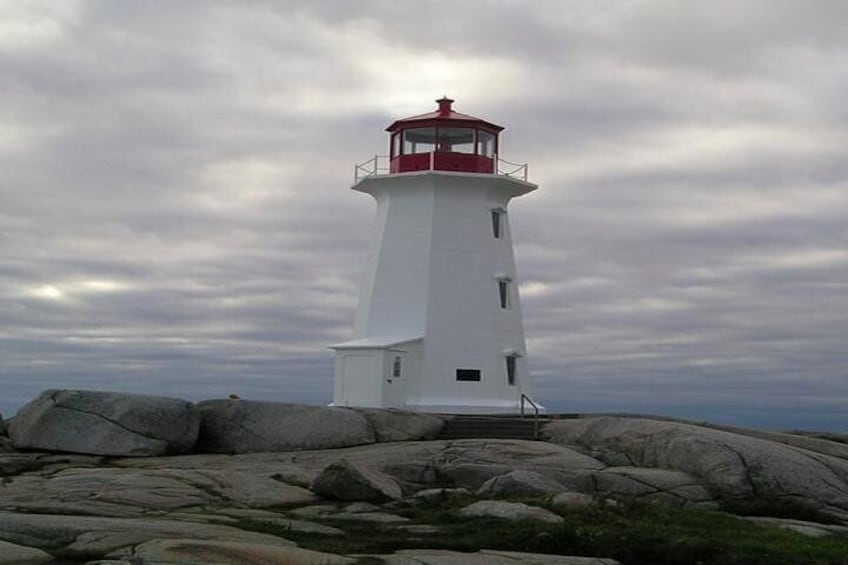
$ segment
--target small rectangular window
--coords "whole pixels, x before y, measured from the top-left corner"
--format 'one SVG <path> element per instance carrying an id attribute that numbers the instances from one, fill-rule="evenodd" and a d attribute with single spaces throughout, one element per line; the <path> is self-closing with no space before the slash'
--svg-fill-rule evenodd
<path id="1" fill-rule="evenodd" d="M 502 237 L 502 217 L 503 211 L 494 208 L 491 212 L 492 224 L 493 236 L 498 239 Z"/>
<path id="2" fill-rule="evenodd" d="M 396 355 L 393 359 L 392 372 L 392 377 L 397 378 L 401 377 L 401 357 Z"/>
<path id="3" fill-rule="evenodd" d="M 511 305 L 510 294 L 511 281 L 508 279 L 502 279 L 498 280 L 498 284 L 500 307 L 503 309 L 509 309 Z"/>
<path id="4" fill-rule="evenodd" d="M 456 369 L 456 381 L 481 381 L 481 371 L 477 369 Z"/>
<path id="5" fill-rule="evenodd" d="M 506 362 L 507 383 L 511 386 L 515 386 L 516 360 L 516 355 L 510 355 L 505 358 Z"/>

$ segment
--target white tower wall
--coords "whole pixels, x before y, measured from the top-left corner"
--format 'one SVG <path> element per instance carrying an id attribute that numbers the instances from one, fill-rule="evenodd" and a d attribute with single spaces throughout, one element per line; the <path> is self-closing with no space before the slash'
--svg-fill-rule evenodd
<path id="1" fill-rule="evenodd" d="M 370 176 L 353 187 L 374 197 L 377 202 L 377 214 L 355 322 L 354 341 L 338 345 L 334 404 L 396 406 L 415 410 L 445 412 L 513 412 L 518 409 L 521 393 L 530 394 L 520 300 L 507 209 L 510 199 L 536 189 L 535 185 L 500 175 L 429 171 Z M 403 375 L 392 375 L 392 361 L 365 361 L 361 356 L 391 350 L 386 360 L 403 354 Z M 457 380 L 457 369 L 479 370 L 480 381 Z M 516 355 L 514 384 L 508 383 L 506 356 Z M 500 237 L 494 237 L 492 211 L 501 210 Z M 505 281 L 509 292 L 507 308 L 502 307 L 498 282 Z M 376 375 L 377 366 L 385 366 L 384 374 Z M 356 365 L 370 374 L 358 375 Z M 353 355 L 359 356 L 353 363 L 344 360 Z M 384 394 L 363 392 L 380 388 Z M 359 389 L 354 383 L 372 383 Z M 374 401 L 362 400 L 370 395 Z"/>

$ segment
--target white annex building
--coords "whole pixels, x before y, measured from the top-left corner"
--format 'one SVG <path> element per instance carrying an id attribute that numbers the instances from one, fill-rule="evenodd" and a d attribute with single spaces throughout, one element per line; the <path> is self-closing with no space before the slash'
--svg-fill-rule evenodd
<path id="1" fill-rule="evenodd" d="M 501 173 L 498 153 L 500 126 L 453 110 L 451 99 L 443 98 L 434 112 L 394 122 L 386 130 L 391 133 L 388 166 L 384 168 L 385 158 L 378 157 L 358 167 L 353 190 L 371 195 L 377 202 L 376 221 L 364 274 L 352 341 L 336 344 L 334 399 L 335 406 L 381 407 L 443 413 L 491 413 L 518 412 L 523 399 L 530 398 L 530 384 L 514 257 L 507 211 L 510 200 L 538 188 L 526 180 L 526 166 L 512 166 L 513 172 Z"/>

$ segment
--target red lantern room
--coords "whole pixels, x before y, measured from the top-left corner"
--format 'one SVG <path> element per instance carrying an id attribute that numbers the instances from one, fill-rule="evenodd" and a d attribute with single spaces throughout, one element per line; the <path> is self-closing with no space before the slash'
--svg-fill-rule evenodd
<path id="1" fill-rule="evenodd" d="M 454 101 L 446 97 L 437 100 L 438 109 L 433 112 L 396 121 L 385 130 L 391 133 L 390 150 L 390 173 L 398 173 L 425 170 L 435 170 L 493 174 L 497 173 L 498 147 L 498 135 L 504 128 L 472 116 L 456 112 L 450 107 Z"/>

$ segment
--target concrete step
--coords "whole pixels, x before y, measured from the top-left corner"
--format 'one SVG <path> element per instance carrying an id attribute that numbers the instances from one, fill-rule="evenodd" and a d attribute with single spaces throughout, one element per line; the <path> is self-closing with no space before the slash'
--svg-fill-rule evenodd
<path id="1" fill-rule="evenodd" d="M 548 419 L 540 418 L 537 423 L 532 417 L 522 418 L 510 415 L 500 416 L 457 415 L 448 420 L 437 439 L 515 439 L 534 440 L 539 439 L 537 432 Z"/>

